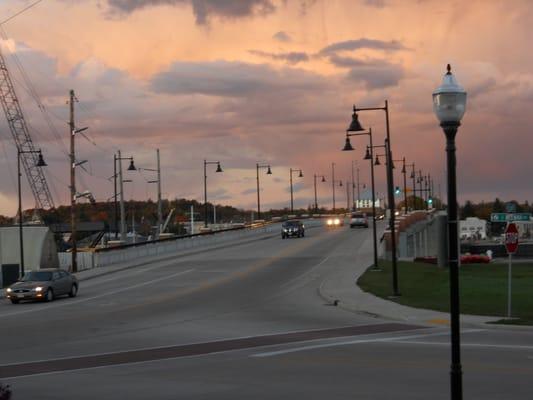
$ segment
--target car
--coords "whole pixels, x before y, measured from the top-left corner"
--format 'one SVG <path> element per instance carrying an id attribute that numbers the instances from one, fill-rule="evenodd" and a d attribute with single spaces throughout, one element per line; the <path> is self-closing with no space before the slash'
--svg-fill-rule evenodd
<path id="1" fill-rule="evenodd" d="M 344 221 L 342 217 L 338 216 L 334 216 L 336 217 L 331 217 L 326 220 L 326 226 L 329 227 L 337 227 L 342 226 L 344 225 Z"/>
<path id="2" fill-rule="evenodd" d="M 304 225 L 301 221 L 295 220 L 286 221 L 282 224 L 281 235 L 282 239 L 290 237 L 296 237 L 300 238 L 305 236 L 305 229 Z"/>
<path id="3" fill-rule="evenodd" d="M 351 215 L 350 224 L 350 228 L 359 227 L 361 227 L 368 228 L 369 224 L 368 223 L 368 219 L 365 213 L 357 212 L 353 212 Z"/>
<path id="4" fill-rule="evenodd" d="M 77 278 L 66 271 L 59 269 L 49 268 L 51 269 L 43 269 L 27 272 L 20 280 L 9 286 L 6 290 L 6 296 L 13 304 L 17 304 L 22 300 L 35 300 L 52 301 L 57 297 L 63 295 L 67 295 L 74 298 L 78 293 L 79 285 Z"/>

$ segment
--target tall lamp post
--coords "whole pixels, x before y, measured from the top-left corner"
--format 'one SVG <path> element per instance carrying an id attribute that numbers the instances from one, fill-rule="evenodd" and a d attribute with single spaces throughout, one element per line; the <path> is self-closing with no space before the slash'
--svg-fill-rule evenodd
<path id="1" fill-rule="evenodd" d="M 414 162 L 410 164 L 406 164 L 406 167 L 410 167 L 411 169 L 410 179 L 412 180 L 412 189 L 413 197 L 412 206 L 412 210 L 414 210 L 416 209 L 416 205 L 415 201 L 416 197 L 416 192 L 415 177 L 416 179 L 415 170 L 415 164 Z"/>
<path id="2" fill-rule="evenodd" d="M 290 202 L 291 215 L 293 212 L 294 201 L 293 196 L 293 175 L 294 173 L 298 173 L 298 177 L 301 178 L 303 178 L 303 173 L 301 169 L 296 169 L 290 168 L 290 197 L 291 195 Z"/>
<path id="3" fill-rule="evenodd" d="M 156 237 L 159 237 L 162 232 L 163 223 L 162 220 L 162 209 L 161 186 L 161 175 L 160 160 L 160 156 L 159 149 L 156 149 L 156 154 L 157 168 L 138 168 L 139 171 L 144 170 L 144 171 L 157 172 L 157 180 L 147 180 L 147 183 L 157 183 L 157 203 L 158 207 L 157 214 L 157 228 Z"/>
<path id="4" fill-rule="evenodd" d="M 126 181 L 123 179 L 122 168 L 122 160 L 129 160 L 130 162 L 127 171 L 135 171 L 136 169 L 134 162 L 133 157 L 121 157 L 121 152 L 119 149 L 118 154 L 114 154 L 114 176 L 113 174 L 114 182 L 114 215 L 115 229 L 118 230 L 118 217 L 119 213 L 118 208 L 118 202 L 117 197 L 121 196 L 120 197 L 120 227 L 121 241 L 125 242 L 126 238 L 126 234 L 125 211 L 124 204 L 123 183 Z M 117 177 L 119 178 L 120 191 L 117 195 Z M 118 174 L 117 171 L 117 161 L 118 163 Z"/>
<path id="5" fill-rule="evenodd" d="M 400 296 L 397 278 L 397 260 L 395 214 L 394 189 L 394 183 L 392 167 L 393 167 L 390 134 L 389 112 L 388 103 L 386 99 L 383 107 L 357 108 L 354 104 L 353 111 L 354 111 L 352 125 L 355 121 L 354 127 L 361 131 L 365 129 L 359 124 L 357 112 L 360 111 L 371 111 L 380 110 L 385 112 L 386 134 L 385 144 L 386 146 L 387 170 L 387 187 L 389 208 L 390 212 L 389 227 L 391 234 L 392 265 L 393 275 L 393 296 Z"/>
<path id="6" fill-rule="evenodd" d="M 314 174 L 314 199 L 315 201 L 314 205 L 315 213 L 318 213 L 317 191 L 317 178 L 321 178 L 321 182 L 323 183 L 326 182 L 325 176 L 324 175 L 320 175 Z"/>
<path id="7" fill-rule="evenodd" d="M 446 137 L 447 169 L 447 175 L 448 231 L 449 258 L 450 288 L 451 338 L 451 400 L 462 400 L 462 370 L 460 356 L 460 321 L 459 284 L 459 254 L 457 208 L 456 175 L 456 154 L 455 137 L 462 118 L 466 109 L 466 91 L 460 86 L 451 72 L 451 68 L 448 64 L 446 73 L 443 78 L 442 84 L 433 93 L 433 108 Z"/>
<path id="8" fill-rule="evenodd" d="M 17 166 L 18 188 L 18 203 L 19 225 L 19 236 L 20 258 L 20 277 L 22 277 L 25 273 L 24 253 L 23 234 L 23 223 L 22 206 L 21 183 L 21 176 L 20 159 L 22 154 L 38 154 L 36 163 L 34 164 L 38 167 L 43 167 L 47 165 L 43 158 L 41 150 L 22 150 L 18 149 L 17 156 Z"/>
<path id="9" fill-rule="evenodd" d="M 372 131 L 371 127 L 367 132 L 361 132 L 360 126 L 355 112 L 354 112 L 351 123 L 346 132 L 346 139 L 343 151 L 353 151 L 354 149 L 350 141 L 350 136 L 354 136 L 369 135 L 369 145 L 366 149 L 366 153 L 364 159 L 370 161 L 371 180 L 372 202 L 372 214 L 373 236 L 373 248 L 374 264 L 373 269 L 375 270 L 379 269 L 378 261 L 377 242 L 376 213 L 375 202 L 376 204 L 375 193 L 374 166 L 373 160 L 374 156 L 373 151 L 373 142 Z M 358 133 L 350 133 L 352 132 L 360 132 Z"/>
<path id="10" fill-rule="evenodd" d="M 208 226 L 208 215 L 207 194 L 207 165 L 217 165 L 216 173 L 220 173 L 224 171 L 221 168 L 220 161 L 210 161 L 204 160 L 204 227 L 207 228 Z"/>
<path id="11" fill-rule="evenodd" d="M 266 168 L 267 170 L 266 175 L 271 175 L 272 174 L 270 165 L 266 164 L 262 165 L 258 163 L 256 165 L 256 170 L 257 190 L 257 207 L 258 219 L 261 219 L 260 200 L 260 192 L 259 175 L 259 171 L 260 169 L 264 169 Z"/>
<path id="12" fill-rule="evenodd" d="M 359 167 L 356 168 L 356 173 L 357 181 L 355 181 L 354 176 L 354 165 L 358 162 L 353 160 L 352 161 L 352 202 L 352 206 L 353 210 L 355 210 L 360 201 L 360 189 L 359 172 Z M 355 190 L 357 187 L 357 201 L 356 203 L 355 196 Z"/>

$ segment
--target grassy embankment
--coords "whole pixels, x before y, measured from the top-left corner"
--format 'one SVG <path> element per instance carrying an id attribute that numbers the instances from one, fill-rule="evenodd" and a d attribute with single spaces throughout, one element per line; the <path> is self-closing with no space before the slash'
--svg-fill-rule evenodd
<path id="1" fill-rule="evenodd" d="M 533 263 L 514 263 L 512 270 L 512 320 L 505 320 L 507 312 L 507 283 L 508 269 L 506 263 L 466 264 L 460 267 L 460 305 L 461 313 L 466 314 L 495 316 L 499 323 L 505 323 L 533 325 Z M 412 307 L 431 309 L 449 312 L 449 274 L 448 269 L 425 263 L 399 262 L 398 266 L 399 288 L 402 295 L 392 301 Z M 372 293 L 380 297 L 387 298 L 391 295 L 392 270 L 390 262 L 381 261 L 380 265 L 382 272 L 372 272 L 367 270 L 357 283 L 364 290 Z"/>

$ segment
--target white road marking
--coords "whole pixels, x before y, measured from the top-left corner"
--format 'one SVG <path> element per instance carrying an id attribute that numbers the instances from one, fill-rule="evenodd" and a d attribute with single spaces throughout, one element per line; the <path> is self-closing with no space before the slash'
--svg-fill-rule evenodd
<path id="1" fill-rule="evenodd" d="M 473 347 L 496 348 L 505 349 L 528 350 L 533 350 L 533 346 L 521 345 L 496 344 L 471 343 L 466 343 L 462 342 L 460 347 Z M 396 340 L 398 341 L 391 341 L 395 343 L 411 344 L 424 345 L 444 346 L 449 346 L 449 343 L 435 342 L 413 341 Z"/>
<path id="2" fill-rule="evenodd" d="M 5 317 L 25 314 L 33 312 L 42 312 L 46 310 L 63 306 L 67 306 L 81 303 L 100 298 L 109 296 L 134 289 L 152 284 L 161 281 L 165 280 L 194 271 L 194 268 L 185 271 L 181 271 L 174 274 L 166 275 L 162 277 L 158 278 L 152 280 L 110 291 L 98 295 L 71 301 L 66 301 L 64 302 L 51 304 L 47 307 L 35 307 L 31 309 L 20 311 L 13 312 L 0 315 L 0 318 Z"/>
<path id="3" fill-rule="evenodd" d="M 318 349 L 332 347 L 349 345 L 367 343 L 390 342 L 420 338 L 425 337 L 450 335 L 448 331 L 444 332 L 440 332 L 427 334 L 423 334 L 403 336 L 396 337 L 376 338 L 361 339 L 338 342 L 299 347 L 276 351 L 252 354 L 250 357 L 268 357 L 282 355 L 295 352 L 305 351 Z M 463 330 L 462 333 L 468 333 L 485 331 L 482 329 Z"/>

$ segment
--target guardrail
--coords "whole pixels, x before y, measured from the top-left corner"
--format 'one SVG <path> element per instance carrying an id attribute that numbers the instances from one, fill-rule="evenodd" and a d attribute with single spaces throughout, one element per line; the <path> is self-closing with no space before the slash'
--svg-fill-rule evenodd
<path id="1" fill-rule="evenodd" d="M 263 224 L 251 225 L 209 232 L 204 232 L 143 242 L 96 249 L 88 252 L 78 252 L 77 257 L 79 271 L 87 269 L 109 266 L 115 264 L 128 262 L 134 260 L 149 258 L 156 258 L 160 256 L 178 253 L 200 247 L 213 245 L 226 242 L 250 235 L 267 233 L 273 231 L 272 222 Z M 61 268 L 68 269 L 71 264 L 71 252 L 59 252 L 58 257 Z"/>

